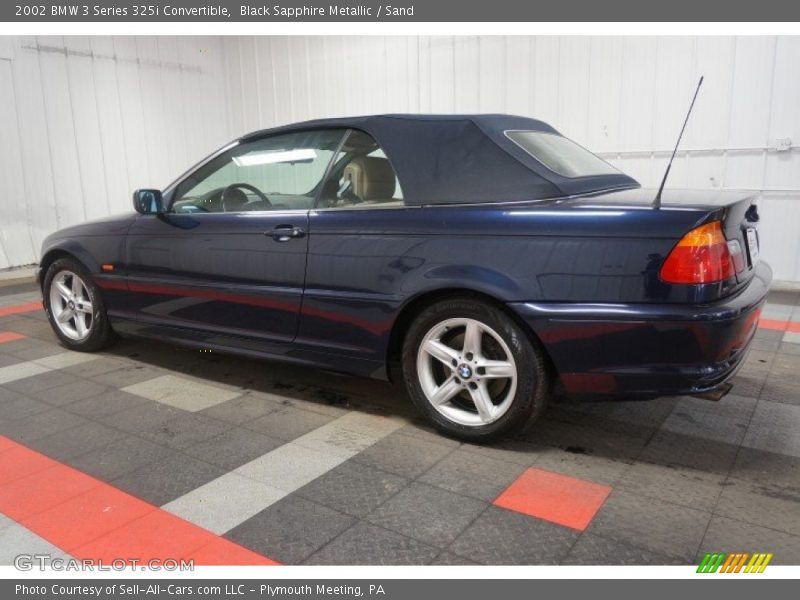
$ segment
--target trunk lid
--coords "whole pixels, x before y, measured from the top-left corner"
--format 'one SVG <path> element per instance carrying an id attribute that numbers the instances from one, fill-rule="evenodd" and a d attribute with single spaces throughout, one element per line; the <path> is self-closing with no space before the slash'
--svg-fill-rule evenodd
<path id="1" fill-rule="evenodd" d="M 567 203 L 575 208 L 601 207 L 610 209 L 614 207 L 658 211 L 682 211 L 698 213 L 695 227 L 716 220 L 721 221 L 724 234 L 728 242 L 735 242 L 742 254 L 744 262 L 743 269 L 737 274 L 736 284 L 726 286 L 726 296 L 744 286 L 753 276 L 760 257 L 760 241 L 758 235 L 759 216 L 755 202 L 755 193 L 739 191 L 681 190 L 664 190 L 662 197 L 662 205 L 660 209 L 652 209 L 652 202 L 656 193 L 655 189 L 636 188 L 568 199 Z"/>

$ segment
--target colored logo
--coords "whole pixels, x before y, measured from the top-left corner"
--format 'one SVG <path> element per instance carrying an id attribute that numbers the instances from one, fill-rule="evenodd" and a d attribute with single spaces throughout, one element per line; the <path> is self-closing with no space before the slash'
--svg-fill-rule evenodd
<path id="1" fill-rule="evenodd" d="M 763 573 L 769 563 L 773 557 L 773 553 L 706 553 L 703 559 L 697 569 L 696 573 Z"/>

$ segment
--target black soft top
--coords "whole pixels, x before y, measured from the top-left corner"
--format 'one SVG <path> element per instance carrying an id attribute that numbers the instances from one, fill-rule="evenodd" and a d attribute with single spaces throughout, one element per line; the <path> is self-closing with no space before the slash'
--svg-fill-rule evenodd
<path id="1" fill-rule="evenodd" d="M 255 132 L 240 139 L 246 141 L 272 134 L 323 128 L 350 128 L 362 130 L 371 135 L 384 150 L 396 172 L 407 204 L 418 205 L 517 201 L 552 198 L 613 189 L 639 186 L 638 182 L 623 173 L 573 178 L 561 176 L 544 166 L 505 135 L 509 130 L 531 130 L 561 135 L 552 127 L 541 121 L 525 117 L 497 114 L 465 115 L 413 115 L 395 114 L 314 120 Z"/>

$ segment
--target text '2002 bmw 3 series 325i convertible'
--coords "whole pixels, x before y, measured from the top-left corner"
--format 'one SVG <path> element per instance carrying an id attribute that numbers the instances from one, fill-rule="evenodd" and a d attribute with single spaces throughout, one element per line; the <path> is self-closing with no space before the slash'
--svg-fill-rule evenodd
<path id="1" fill-rule="evenodd" d="M 381 379 L 401 372 L 415 406 L 444 433 L 475 441 L 492 439 L 539 417 L 551 395 L 633 397 L 707 393 L 726 385 L 742 361 L 754 333 L 771 278 L 771 268 L 758 258 L 757 210 L 750 196 L 729 192 L 667 191 L 654 207 L 652 192 L 539 120 L 503 115 L 445 116 L 389 115 L 312 121 L 248 134 L 211 155 L 162 191 L 145 189 L 134 192 L 134 213 L 66 228 L 45 239 L 39 272 L 46 309 L 56 335 L 68 349 L 92 351 L 103 347 L 115 333 L 157 338 L 184 345 L 294 362 Z"/>

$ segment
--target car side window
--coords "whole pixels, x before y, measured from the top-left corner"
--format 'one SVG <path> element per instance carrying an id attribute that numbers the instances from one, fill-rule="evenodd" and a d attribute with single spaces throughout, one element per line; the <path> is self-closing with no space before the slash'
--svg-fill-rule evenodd
<path id="1" fill-rule="evenodd" d="M 345 133 L 342 129 L 306 131 L 268 137 L 240 143 L 206 163 L 177 186 L 171 210 L 178 213 L 231 212 L 307 209 L 312 208 L 318 190 Z"/>
<path id="2" fill-rule="evenodd" d="M 351 130 L 345 139 L 339 152 L 334 160 L 331 171 L 322 188 L 317 206 L 321 208 L 346 209 L 396 207 L 404 206 L 403 194 L 400 183 L 390 162 L 383 150 L 371 136 L 359 130 Z"/>

